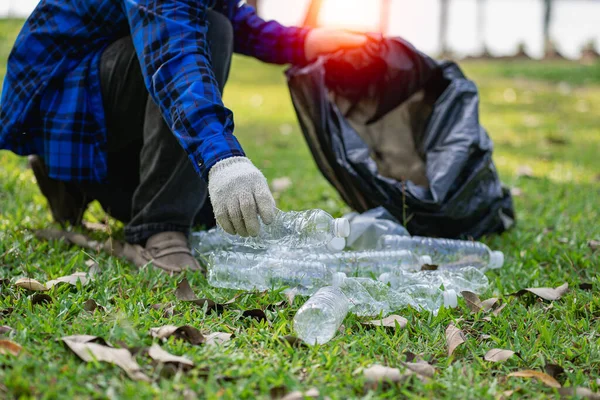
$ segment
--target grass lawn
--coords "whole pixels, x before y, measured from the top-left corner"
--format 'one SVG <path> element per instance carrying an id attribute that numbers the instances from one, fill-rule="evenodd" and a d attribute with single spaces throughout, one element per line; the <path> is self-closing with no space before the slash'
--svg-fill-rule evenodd
<path id="1" fill-rule="evenodd" d="M 7 279 L 0 287 L 0 310 L 15 309 L 10 315 L 0 314 L 0 325 L 8 325 L 15 331 L 4 336 L 24 347 L 19 357 L 0 353 L 0 398 L 179 398 L 194 391 L 199 398 L 269 398 L 270 388 L 284 386 L 288 391 L 316 388 L 331 398 L 420 398 L 495 399 L 514 389 L 514 398 L 558 398 L 558 391 L 538 381 L 506 376 L 523 368 L 542 371 L 547 364 L 559 364 L 565 371 L 558 379 L 564 387 L 582 386 L 598 391 L 600 371 L 600 252 L 593 253 L 587 243 L 600 238 L 600 64 L 586 67 L 570 64 L 539 64 L 508 62 L 468 62 L 463 68 L 479 85 L 482 99 L 481 118 L 496 143 L 495 160 L 504 182 L 516 190 L 517 227 L 504 235 L 484 240 L 507 255 L 504 269 L 488 273 L 492 285 L 484 297 L 501 297 L 508 306 L 496 317 L 470 313 L 462 300 L 458 309 L 440 311 L 437 316 L 407 308 L 397 313 L 408 319 L 407 327 L 399 330 L 365 329 L 354 316 L 346 319 L 344 332 L 325 346 L 296 349 L 278 339 L 293 332 L 291 320 L 302 301 L 298 297 L 292 306 L 268 313 L 269 323 L 241 318 L 240 310 L 263 308 L 282 299 L 281 294 L 244 294 L 221 315 L 211 314 L 192 304 L 177 302 L 174 292 L 181 277 L 169 277 L 149 268 L 138 271 L 129 264 L 103 254 L 92 254 L 60 244 L 37 241 L 32 231 L 51 225 L 51 217 L 23 159 L 0 150 L 0 278 Z M 335 192 L 320 175 L 306 147 L 294 115 L 281 69 L 237 57 L 225 95 L 227 105 L 235 111 L 237 134 L 252 159 L 270 178 L 290 177 L 292 186 L 276 196 L 281 209 L 322 208 L 340 216 L 348 210 Z M 235 338 L 221 346 L 195 346 L 171 339 L 161 346 L 169 352 L 189 357 L 197 366 L 187 373 L 164 378 L 146 355 L 139 354 L 136 359 L 153 383 L 133 382 L 120 368 L 105 363 L 81 361 L 57 339 L 68 335 L 83 334 L 99 336 L 110 342 L 133 347 L 151 345 L 150 328 L 165 325 L 191 325 L 205 332 L 235 332 Z M 426 382 L 414 378 L 397 385 L 381 385 L 367 392 L 361 369 L 375 363 L 402 369 L 408 351 L 419 355 L 436 366 L 436 375 Z M 61 286 L 49 292 L 52 303 L 32 306 L 30 294 L 12 285 L 19 277 L 31 277 L 43 282 L 86 269 L 85 261 L 95 259 L 102 270 L 97 280 L 84 287 L 72 288 Z M 520 289 L 530 287 L 555 287 L 567 281 L 572 289 L 559 300 L 550 303 L 507 296 Z M 21 21 L 0 21 L 0 77 L 9 51 Z M 202 276 L 186 274 L 197 295 L 224 302 L 236 293 L 211 288 Z M 467 340 L 449 358 L 444 331 L 451 322 L 464 331 Z M 503 363 L 484 362 L 483 355 L 492 348 L 509 349 L 519 353 Z M 89 298 L 106 307 L 106 312 L 87 313 L 82 306 Z M 151 305 L 174 303 L 175 315 L 168 317 Z M 88 212 L 87 219 L 100 221 L 105 217 L 97 204 Z M 579 290 L 580 283 L 592 283 L 592 290 Z M 111 224 L 117 236 L 119 224 Z"/>

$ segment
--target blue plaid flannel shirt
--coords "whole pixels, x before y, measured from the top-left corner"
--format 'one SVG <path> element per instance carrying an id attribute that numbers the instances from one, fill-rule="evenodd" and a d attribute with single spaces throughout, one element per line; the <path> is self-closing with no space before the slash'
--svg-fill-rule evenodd
<path id="1" fill-rule="evenodd" d="M 234 126 L 233 113 L 223 105 L 217 83 L 211 70 L 206 41 L 207 25 L 204 21 L 206 10 L 212 8 L 230 18 L 235 32 L 235 51 L 267 62 L 281 64 L 305 64 L 304 41 L 308 31 L 302 28 L 284 27 L 275 22 L 265 22 L 257 16 L 253 8 L 237 0 L 42 0 L 26 22 L 9 57 L 0 105 L 0 149 L 7 149 L 21 155 L 36 154 L 43 156 L 51 177 L 65 181 L 105 181 L 107 174 L 107 136 L 100 88 L 99 63 L 102 52 L 112 42 L 126 35 L 132 36 L 149 94 L 160 107 L 166 121 L 201 176 L 206 179 L 210 168 L 219 161 L 234 156 L 244 156 L 243 149 L 233 134 Z"/>

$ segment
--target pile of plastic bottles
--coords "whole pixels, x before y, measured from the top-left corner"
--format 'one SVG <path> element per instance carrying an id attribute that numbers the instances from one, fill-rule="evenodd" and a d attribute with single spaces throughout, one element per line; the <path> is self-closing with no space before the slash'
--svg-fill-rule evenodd
<path id="1" fill-rule="evenodd" d="M 192 246 L 208 266 L 208 279 L 211 286 L 240 290 L 265 290 L 288 288 L 297 290 L 303 295 L 313 295 L 298 311 L 294 319 L 294 327 L 299 337 L 309 344 L 324 343 L 332 339 L 348 312 L 361 316 L 382 316 L 406 306 L 425 309 L 435 313 L 443 306 L 455 308 L 461 291 L 483 292 L 489 284 L 484 272 L 488 269 L 500 268 L 504 261 L 503 253 L 492 251 L 482 243 L 410 236 L 402 226 L 390 218 L 383 209 L 375 209 L 361 215 L 353 214 L 337 220 L 322 210 L 312 210 L 301 212 L 279 212 L 273 224 L 261 226 L 261 232 L 257 238 L 244 238 L 227 234 L 219 228 L 193 234 Z"/>

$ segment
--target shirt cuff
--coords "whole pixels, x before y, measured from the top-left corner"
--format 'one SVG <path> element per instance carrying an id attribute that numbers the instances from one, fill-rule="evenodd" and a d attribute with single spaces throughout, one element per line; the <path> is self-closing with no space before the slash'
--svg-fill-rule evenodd
<path id="1" fill-rule="evenodd" d="M 284 47 L 287 53 L 287 63 L 300 66 L 303 66 L 309 63 L 306 56 L 305 47 L 306 38 L 311 29 L 307 28 L 294 27 L 290 27 L 286 29 L 283 41 L 284 41 Z"/>

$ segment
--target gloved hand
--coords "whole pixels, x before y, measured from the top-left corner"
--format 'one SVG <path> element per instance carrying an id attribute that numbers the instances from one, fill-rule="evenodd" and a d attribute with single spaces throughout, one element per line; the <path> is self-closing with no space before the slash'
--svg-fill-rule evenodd
<path id="1" fill-rule="evenodd" d="M 308 61 L 311 62 L 315 60 L 319 55 L 335 52 L 342 49 L 349 49 L 363 46 L 367 41 L 367 36 L 362 34 L 354 33 L 346 31 L 326 28 L 315 28 L 310 31 L 306 37 L 305 42 L 305 54 Z"/>
<path id="2" fill-rule="evenodd" d="M 269 224 L 275 219 L 275 202 L 264 175 L 256 168 L 247 157 L 233 157 L 220 161 L 210 169 L 208 188 L 211 201 L 217 222 L 226 232 L 243 236 L 257 236 L 260 230 L 259 215 L 265 224 Z"/>

